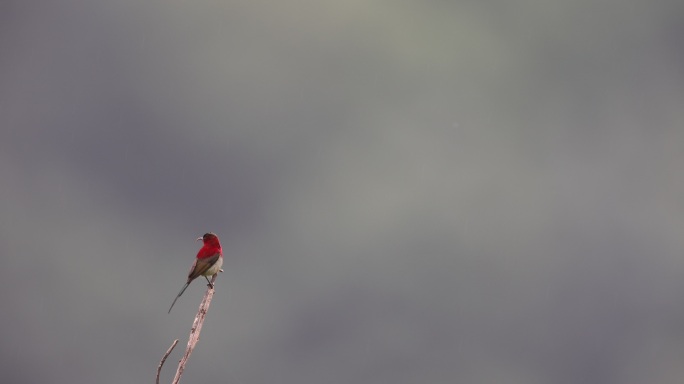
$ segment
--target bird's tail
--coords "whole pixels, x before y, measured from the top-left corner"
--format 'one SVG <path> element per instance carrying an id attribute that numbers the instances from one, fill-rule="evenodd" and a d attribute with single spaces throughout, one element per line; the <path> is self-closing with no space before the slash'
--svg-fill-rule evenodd
<path id="1" fill-rule="evenodd" d="M 170 308 L 169 309 L 168 313 L 170 313 L 170 312 L 178 298 L 182 295 L 189 285 L 189 282 L 185 284 L 176 297 L 173 302 Z"/>

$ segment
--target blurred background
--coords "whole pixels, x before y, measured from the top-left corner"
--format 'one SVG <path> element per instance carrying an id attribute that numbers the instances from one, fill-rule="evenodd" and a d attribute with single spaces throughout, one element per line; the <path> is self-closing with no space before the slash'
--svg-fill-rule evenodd
<path id="1" fill-rule="evenodd" d="M 9 1 L 0 3 L 0 368 L 3 383 L 152 383 L 160 359 L 175 337 L 181 340 L 162 371 L 162 382 L 171 382 L 206 284 L 194 281 L 169 316 L 166 311 L 183 283 L 200 244 L 193 240 L 209 230 L 219 234 L 225 251 L 224 269 L 198 345 L 188 363 L 182 382 L 258 384 L 277 383 L 509 383 L 610 384 L 681 383 L 684 378 L 684 57 L 684 1 L 341 1 Z"/>

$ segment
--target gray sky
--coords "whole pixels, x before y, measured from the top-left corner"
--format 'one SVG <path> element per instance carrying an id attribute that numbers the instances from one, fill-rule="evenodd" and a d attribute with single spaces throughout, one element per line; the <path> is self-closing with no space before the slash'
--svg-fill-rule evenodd
<path id="1" fill-rule="evenodd" d="M 501 1 L 443 2 L 349 1 L 333 3 L 310 1 L 8 1 L 0 5 L 0 252 L 0 367 L 3 383 L 151 383 L 159 360 L 174 338 L 182 339 L 163 371 L 162 382 L 170 382 L 205 286 L 195 281 L 168 316 L 167 309 L 182 284 L 199 245 L 194 239 L 208 230 L 220 234 L 226 261 L 201 339 L 185 371 L 184 382 L 257 384 L 276 383 L 507 383 L 612 384 L 681 383 L 684 376 L 684 176 L 684 4 L 680 1 Z"/>

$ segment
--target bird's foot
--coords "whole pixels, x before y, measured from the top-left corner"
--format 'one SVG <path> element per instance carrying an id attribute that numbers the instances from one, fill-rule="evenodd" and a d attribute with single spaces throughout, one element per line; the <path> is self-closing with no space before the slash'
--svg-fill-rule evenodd
<path id="1" fill-rule="evenodd" d="M 208 282 L 207 286 L 213 289 L 214 288 L 214 284 L 213 284 L 212 280 L 209 279 L 208 276 L 205 276 L 206 281 Z M 212 276 L 215 277 L 215 276 L 216 275 Z"/>

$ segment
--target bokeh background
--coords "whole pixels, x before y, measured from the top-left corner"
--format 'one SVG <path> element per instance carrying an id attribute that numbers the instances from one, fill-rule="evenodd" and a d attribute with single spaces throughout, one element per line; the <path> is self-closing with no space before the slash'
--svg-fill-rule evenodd
<path id="1" fill-rule="evenodd" d="M 151 383 L 161 356 L 175 338 L 182 339 L 163 370 L 162 382 L 171 382 L 205 286 L 195 281 L 168 316 L 167 309 L 183 282 L 199 245 L 194 239 L 208 230 L 220 234 L 227 260 L 200 341 L 186 369 L 183 382 L 256 384 L 279 383 L 502 383 L 611 384 L 682 383 L 684 373 L 684 1 L 607 0 L 603 1 L 339 1 L 12 1 L 0 2 L 0 370 L 2 383 Z"/>

